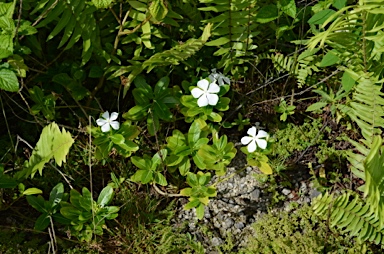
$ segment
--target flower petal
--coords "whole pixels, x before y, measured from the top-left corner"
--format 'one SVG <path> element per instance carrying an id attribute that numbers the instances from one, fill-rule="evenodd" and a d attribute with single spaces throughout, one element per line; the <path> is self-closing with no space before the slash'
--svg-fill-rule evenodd
<path id="1" fill-rule="evenodd" d="M 229 85 L 230 85 L 230 79 L 226 77 L 223 77 L 223 81 Z"/>
<path id="2" fill-rule="evenodd" d="M 202 96 L 198 99 L 197 103 L 199 107 L 204 107 L 208 105 L 209 103 L 207 96 L 204 95 Z"/>
<path id="3" fill-rule="evenodd" d="M 224 84 L 223 79 L 221 76 L 218 80 L 218 82 L 219 86 L 225 85 Z"/>
<path id="4" fill-rule="evenodd" d="M 258 146 L 262 149 L 265 149 L 267 145 L 267 141 L 263 139 L 256 139 L 256 142 Z"/>
<path id="5" fill-rule="evenodd" d="M 204 92 L 199 88 L 195 88 L 191 90 L 191 93 L 194 98 L 198 98 L 201 97 Z"/>
<path id="6" fill-rule="evenodd" d="M 102 118 L 107 119 L 109 119 L 109 112 L 107 111 L 102 114 Z"/>
<path id="7" fill-rule="evenodd" d="M 257 134 L 256 138 L 264 138 L 269 136 L 268 133 L 262 130 L 259 130 L 258 134 Z"/>
<path id="8" fill-rule="evenodd" d="M 120 126 L 120 123 L 116 121 L 111 121 L 113 122 L 110 122 L 111 127 L 116 130 L 118 130 Z"/>
<path id="9" fill-rule="evenodd" d="M 111 124 L 108 123 L 104 124 L 101 128 L 102 132 L 106 132 L 110 131 L 110 125 Z"/>
<path id="10" fill-rule="evenodd" d="M 248 134 L 252 137 L 255 137 L 256 135 L 257 130 L 256 127 L 252 127 L 248 129 L 247 134 Z"/>
<path id="11" fill-rule="evenodd" d="M 215 83 L 211 83 L 209 86 L 208 91 L 208 93 L 212 93 L 210 94 L 215 93 L 215 94 L 218 93 L 220 91 L 220 87 Z"/>
<path id="12" fill-rule="evenodd" d="M 100 119 L 102 118 L 98 119 L 97 118 L 96 122 L 98 126 L 101 126 L 107 123 L 108 122 L 104 119 Z"/>
<path id="13" fill-rule="evenodd" d="M 113 111 L 110 117 L 111 122 L 112 121 L 117 119 L 118 117 L 118 113 L 114 112 Z"/>
<path id="14" fill-rule="evenodd" d="M 243 145 L 247 145 L 254 139 L 252 137 L 246 136 L 244 137 L 242 137 L 241 142 Z"/>
<path id="15" fill-rule="evenodd" d="M 249 153 L 250 152 L 251 153 L 255 151 L 257 147 L 256 144 L 257 143 L 253 140 L 248 144 L 247 148 Z"/>
<path id="16" fill-rule="evenodd" d="M 209 105 L 215 106 L 218 102 L 219 98 L 217 94 L 207 94 L 207 96 L 206 96 L 208 100 Z"/>
<path id="17" fill-rule="evenodd" d="M 203 91 L 207 91 L 209 85 L 209 81 L 205 79 L 201 80 L 197 82 L 197 86 L 203 90 Z"/>

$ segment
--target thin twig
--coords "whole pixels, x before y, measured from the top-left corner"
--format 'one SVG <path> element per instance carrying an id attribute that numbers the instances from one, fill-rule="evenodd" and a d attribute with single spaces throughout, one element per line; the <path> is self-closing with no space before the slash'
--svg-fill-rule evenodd
<path id="1" fill-rule="evenodd" d="M 67 178 L 65 174 L 60 171 L 51 161 L 50 164 L 50 165 L 62 176 L 72 190 L 73 188 L 70 182 Z M 70 180 L 75 180 L 71 177 L 69 176 L 68 177 L 72 179 Z"/>
<path id="2" fill-rule="evenodd" d="M 164 196 L 169 197 L 181 197 L 184 195 L 178 194 L 173 194 L 164 192 L 159 189 L 155 183 L 153 183 L 152 186 L 154 187 L 155 191 Z"/>

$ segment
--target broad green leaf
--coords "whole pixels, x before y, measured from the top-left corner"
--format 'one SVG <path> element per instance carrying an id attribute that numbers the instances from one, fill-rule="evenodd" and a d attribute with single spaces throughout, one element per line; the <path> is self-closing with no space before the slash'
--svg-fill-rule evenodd
<path id="1" fill-rule="evenodd" d="M 221 46 L 230 42 L 230 39 L 226 37 L 220 37 L 220 38 L 210 41 L 205 44 L 207 46 Z"/>
<path id="2" fill-rule="evenodd" d="M 41 190 L 37 188 L 30 188 L 26 189 L 23 193 L 23 195 L 28 195 L 41 194 L 43 193 L 42 190 Z"/>
<path id="3" fill-rule="evenodd" d="M 72 206 L 65 206 L 60 209 L 60 213 L 66 218 L 71 220 L 73 222 L 78 222 L 78 218 L 81 213 L 81 211 Z"/>
<path id="4" fill-rule="evenodd" d="M 350 72 L 345 71 L 342 77 L 342 80 L 341 81 L 343 89 L 347 92 L 348 92 L 352 89 L 355 84 L 355 80 L 353 79 L 349 73 Z"/>
<path id="5" fill-rule="evenodd" d="M 319 65 L 319 67 L 325 67 L 330 66 L 335 64 L 340 60 L 338 56 L 333 51 L 329 51 L 323 58 Z"/>
<path id="6" fill-rule="evenodd" d="M 154 182 L 156 182 L 158 184 L 162 186 L 166 186 L 167 185 L 167 181 L 163 174 L 162 174 L 159 172 L 155 172 L 154 177 Z"/>
<path id="7" fill-rule="evenodd" d="M 135 156 L 131 157 L 131 160 L 134 165 L 140 169 L 145 170 L 149 169 L 149 162 L 146 161 L 148 160 L 138 157 L 139 156 Z"/>
<path id="8" fill-rule="evenodd" d="M 4 69 L 0 69 L 0 89 L 10 92 L 17 92 L 19 88 L 19 83 L 16 75 L 12 70 L 6 69 L 2 68 Z"/>
<path id="9" fill-rule="evenodd" d="M 261 23 L 266 23 L 274 20 L 278 18 L 278 9 L 276 5 L 270 4 L 272 5 L 265 5 L 259 10 L 257 15 L 256 16 L 256 20 Z"/>
<path id="10" fill-rule="evenodd" d="M 149 114 L 147 120 L 147 125 L 148 133 L 153 136 L 154 136 L 157 131 L 159 130 L 160 126 L 160 124 L 158 116 L 155 114 Z"/>
<path id="11" fill-rule="evenodd" d="M 111 136 L 110 137 L 111 141 L 115 144 L 123 144 L 125 141 L 125 139 L 123 135 L 119 134 L 115 134 Z"/>
<path id="12" fill-rule="evenodd" d="M 296 8 L 295 0 L 280 0 L 279 3 L 281 7 L 280 7 L 282 11 L 288 15 L 293 18 L 297 17 L 296 16 L 297 9 Z"/>
<path id="13" fill-rule="evenodd" d="M 164 2 L 164 0 L 153 0 L 149 7 L 149 10 L 152 16 L 153 17 L 158 21 L 162 21 L 166 16 L 168 12 L 168 10 Z"/>
<path id="14" fill-rule="evenodd" d="M 336 13 L 336 11 L 329 9 L 325 10 L 323 10 L 313 15 L 308 21 L 309 24 L 313 24 L 314 25 L 319 24 L 323 24 L 329 17 L 335 13 Z"/>
<path id="15" fill-rule="evenodd" d="M 339 10 L 346 6 L 347 0 L 334 0 L 332 5 Z"/>
<path id="16" fill-rule="evenodd" d="M 35 223 L 34 228 L 36 230 L 43 231 L 49 226 L 50 222 L 50 216 L 46 213 L 42 213 L 37 219 Z"/>
<path id="17" fill-rule="evenodd" d="M 160 101 L 154 100 L 153 104 L 153 108 L 154 114 L 156 114 L 157 115 L 159 119 L 161 119 L 165 121 L 170 121 L 173 119 L 173 115 L 169 109 L 164 103 Z"/>
<path id="18" fill-rule="evenodd" d="M 198 140 L 199 140 L 201 132 L 201 127 L 197 121 L 194 121 L 189 129 L 188 134 L 188 140 L 189 146 L 193 147 Z"/>
<path id="19" fill-rule="evenodd" d="M 191 172 L 190 172 L 188 173 L 187 174 L 187 182 L 191 187 L 196 186 L 198 186 L 198 180 L 197 175 Z"/>
<path id="20" fill-rule="evenodd" d="M 152 158 L 152 164 L 156 166 L 161 164 L 162 162 L 166 160 L 167 154 L 168 153 L 167 149 L 161 149 L 160 151 L 155 154 Z"/>
<path id="21" fill-rule="evenodd" d="M 82 196 L 79 200 L 81 206 L 84 210 L 88 211 L 88 212 L 92 210 L 92 206 L 93 200 L 91 192 L 85 187 L 83 187 L 82 190 Z"/>
<path id="22" fill-rule="evenodd" d="M 92 0 L 92 2 L 96 8 L 100 9 L 104 8 L 108 8 L 111 4 L 113 0 Z"/>
<path id="23" fill-rule="evenodd" d="M 34 208 L 38 211 L 42 213 L 46 213 L 48 212 L 45 207 L 44 202 L 45 204 L 45 201 L 43 197 L 39 195 L 40 196 L 34 197 L 36 196 L 26 196 L 27 202 Z"/>
<path id="24" fill-rule="evenodd" d="M 168 76 L 164 76 L 166 77 L 162 77 L 156 84 L 154 88 L 154 95 L 155 99 L 160 99 L 167 91 L 167 90 L 170 80 Z"/>
<path id="25" fill-rule="evenodd" d="M 192 208 L 197 207 L 200 203 L 201 202 L 197 199 L 193 199 L 184 206 L 184 210 L 188 210 Z"/>
<path id="26" fill-rule="evenodd" d="M 270 175 L 268 174 L 272 174 L 273 171 L 269 164 L 266 162 L 260 161 L 259 169 L 265 174 Z"/>
<path id="27" fill-rule="evenodd" d="M 185 188 L 181 190 L 180 193 L 181 195 L 186 196 L 191 196 L 192 193 L 191 192 L 192 188 Z"/>
<path id="28" fill-rule="evenodd" d="M 327 105 L 329 104 L 326 102 L 318 102 L 316 103 L 315 103 L 309 106 L 306 110 L 308 112 L 315 111 L 321 109 L 322 109 Z"/>
<path id="29" fill-rule="evenodd" d="M 199 206 L 196 207 L 196 215 L 199 220 L 201 220 L 204 216 L 204 208 L 205 208 L 204 204 L 200 203 Z"/>
<path id="30" fill-rule="evenodd" d="M 100 193 L 100 194 L 98 198 L 97 202 L 101 208 L 108 204 L 111 200 L 113 196 L 113 188 L 110 186 L 106 186 Z"/>
<path id="31" fill-rule="evenodd" d="M 149 104 L 145 106 L 137 105 L 133 107 L 127 112 L 122 115 L 123 117 L 124 118 L 128 120 L 138 121 L 143 119 L 148 113 L 148 110 L 150 106 Z"/>
<path id="32" fill-rule="evenodd" d="M 153 179 L 153 171 L 149 170 L 138 170 L 131 178 L 132 181 L 137 182 L 141 182 L 142 184 L 146 184 L 152 181 Z"/>
<path id="33" fill-rule="evenodd" d="M 59 183 L 51 190 L 49 199 L 50 207 L 52 208 L 59 203 L 60 203 L 63 197 L 64 193 L 64 187 L 63 183 Z"/>
<path id="34" fill-rule="evenodd" d="M 183 161 L 182 162 L 181 164 L 180 162 L 179 169 L 180 175 L 184 176 L 190 171 L 191 165 L 190 159 L 188 157 L 184 157 Z"/>

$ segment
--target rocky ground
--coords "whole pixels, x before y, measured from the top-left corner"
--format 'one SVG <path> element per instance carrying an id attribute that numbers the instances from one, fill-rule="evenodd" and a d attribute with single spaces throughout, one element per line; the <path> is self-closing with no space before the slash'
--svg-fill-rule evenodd
<path id="1" fill-rule="evenodd" d="M 194 210 L 183 210 L 182 205 L 186 204 L 188 199 L 179 199 L 180 208 L 178 209 L 177 216 L 174 222 L 179 225 L 183 223 L 187 223 L 187 231 L 203 244 L 208 253 L 218 253 L 217 247 L 224 244 L 227 238 L 231 237 L 233 246 L 232 251 L 235 251 L 246 244 L 247 236 L 253 233 L 252 224 L 259 218 L 269 210 L 284 209 L 292 209 L 293 201 L 297 204 L 310 203 L 313 198 L 320 194 L 309 181 L 309 174 L 307 170 L 300 170 L 287 172 L 291 188 L 284 187 L 280 184 L 263 183 L 255 178 L 262 173 L 255 167 L 244 167 L 244 160 L 237 164 L 237 166 L 229 167 L 225 176 L 219 178 L 215 176 L 212 178 L 211 183 L 216 185 L 218 195 L 212 199 L 206 208 L 204 218 L 200 221 L 197 220 Z"/>

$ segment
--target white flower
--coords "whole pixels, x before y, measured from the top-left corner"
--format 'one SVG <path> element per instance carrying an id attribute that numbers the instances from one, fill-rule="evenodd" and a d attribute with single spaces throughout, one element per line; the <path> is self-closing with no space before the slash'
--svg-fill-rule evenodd
<path id="1" fill-rule="evenodd" d="M 102 114 L 102 118 L 96 120 L 97 125 L 102 127 L 101 128 L 102 132 L 106 132 L 110 131 L 110 127 L 111 127 L 116 130 L 118 130 L 120 126 L 119 122 L 115 121 L 118 117 L 118 113 L 114 112 L 113 111 L 110 117 L 108 110 Z"/>
<path id="2" fill-rule="evenodd" d="M 212 73 L 209 75 L 209 79 L 213 82 L 217 81 L 220 87 L 221 86 L 225 84 L 225 83 L 229 85 L 230 85 L 230 79 L 226 77 L 221 73 L 219 71 L 217 74 L 216 69 L 211 69 Z"/>
<path id="3" fill-rule="evenodd" d="M 212 105 L 212 106 L 216 105 L 219 99 L 218 95 L 216 94 L 220 91 L 220 87 L 214 82 L 209 84 L 209 81 L 205 79 L 202 80 L 198 81 L 197 86 L 196 88 L 192 89 L 191 93 L 194 98 L 198 98 L 197 102 L 199 107 L 204 107 L 208 105 Z"/>
<path id="4" fill-rule="evenodd" d="M 248 145 L 247 148 L 250 153 L 254 152 L 256 150 L 257 146 L 261 148 L 261 149 L 265 149 L 267 145 L 267 142 L 264 138 L 268 137 L 268 133 L 260 129 L 257 134 L 257 128 L 256 127 L 252 127 L 246 132 L 251 136 L 246 136 L 241 139 L 241 143 L 244 145 Z"/>

